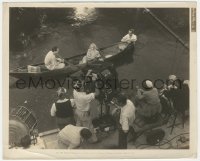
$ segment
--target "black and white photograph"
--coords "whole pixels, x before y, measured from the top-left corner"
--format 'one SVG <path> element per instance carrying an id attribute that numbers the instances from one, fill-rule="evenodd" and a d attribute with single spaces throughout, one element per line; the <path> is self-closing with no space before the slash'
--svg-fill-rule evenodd
<path id="1" fill-rule="evenodd" d="M 90 153 L 94 157 L 96 149 L 102 151 L 102 155 L 112 150 L 110 157 L 115 158 L 114 153 L 121 154 L 124 159 L 127 151 L 129 158 L 149 158 L 143 150 L 151 150 L 150 158 L 158 158 L 157 153 L 166 150 L 172 150 L 165 153 L 166 158 L 176 158 L 175 154 L 181 153 L 176 157 L 186 156 L 195 157 L 196 115 L 196 85 L 195 75 L 196 39 L 191 37 L 196 35 L 196 3 L 172 3 L 168 5 L 152 3 L 136 5 L 132 2 L 123 4 L 118 3 L 104 4 L 77 3 L 73 4 L 63 3 L 23 3 L 4 3 L 5 24 L 9 25 L 4 30 L 5 51 L 4 74 L 7 80 L 4 86 L 7 92 L 5 101 L 4 120 L 6 132 L 4 136 L 8 138 L 4 144 L 5 151 L 4 158 L 23 158 L 23 153 L 27 159 L 30 152 L 39 151 L 42 155 L 45 150 L 51 150 L 48 155 L 55 153 L 63 159 L 77 157 L 69 152 L 85 154 L 84 158 L 90 158 Z M 37 155 L 37 159 L 44 156 Z M 135 152 L 141 153 L 134 156 Z"/>

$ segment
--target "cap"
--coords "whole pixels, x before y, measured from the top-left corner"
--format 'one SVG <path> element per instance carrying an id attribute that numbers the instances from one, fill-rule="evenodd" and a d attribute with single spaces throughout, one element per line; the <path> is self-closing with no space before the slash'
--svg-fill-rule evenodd
<path id="1" fill-rule="evenodd" d="M 169 80 L 172 80 L 174 81 L 178 78 L 174 75 L 169 75 Z"/>
<path id="2" fill-rule="evenodd" d="M 57 91 L 59 97 L 62 93 L 63 94 L 67 93 L 67 92 L 66 88 L 62 87 L 59 87 Z"/>
<path id="3" fill-rule="evenodd" d="M 146 80 L 143 85 L 144 85 L 145 88 L 149 89 L 153 88 L 153 84 L 150 80 Z"/>

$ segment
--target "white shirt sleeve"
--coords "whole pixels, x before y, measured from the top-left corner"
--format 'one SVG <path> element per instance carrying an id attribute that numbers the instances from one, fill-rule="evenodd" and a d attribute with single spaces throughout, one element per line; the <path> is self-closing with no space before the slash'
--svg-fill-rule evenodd
<path id="1" fill-rule="evenodd" d="M 129 126 L 128 119 L 125 115 L 121 115 L 121 119 L 122 123 L 121 121 L 122 130 L 126 131 L 129 130 Z"/>
<path id="2" fill-rule="evenodd" d="M 137 36 L 135 35 L 132 36 L 132 40 L 133 42 L 137 41 Z"/>
<path id="3" fill-rule="evenodd" d="M 56 116 L 56 107 L 54 102 L 51 109 L 51 115 L 52 117 Z"/>
<path id="4" fill-rule="evenodd" d="M 131 37 L 129 35 L 125 35 L 122 39 L 121 41 L 124 42 L 130 41 L 134 42 L 137 41 L 137 36 L 133 34 Z"/>
<path id="5" fill-rule="evenodd" d="M 76 98 L 77 92 L 74 88 L 73 93 L 73 97 Z"/>
<path id="6" fill-rule="evenodd" d="M 127 40 L 127 35 L 125 35 L 121 40 L 122 42 L 126 42 Z"/>
<path id="7" fill-rule="evenodd" d="M 75 100 L 74 99 L 70 99 L 71 105 L 73 107 L 75 107 Z"/>
<path id="8" fill-rule="evenodd" d="M 133 103 L 129 100 L 127 100 L 127 104 L 125 109 L 123 110 L 121 110 L 120 121 L 121 127 L 122 125 L 122 130 L 126 131 L 129 130 L 129 125 L 130 127 L 133 123 L 135 119 L 135 107 Z"/>
<path id="9" fill-rule="evenodd" d="M 86 97 L 87 101 L 90 102 L 95 99 L 95 93 L 89 93 L 91 94 L 87 94 Z"/>

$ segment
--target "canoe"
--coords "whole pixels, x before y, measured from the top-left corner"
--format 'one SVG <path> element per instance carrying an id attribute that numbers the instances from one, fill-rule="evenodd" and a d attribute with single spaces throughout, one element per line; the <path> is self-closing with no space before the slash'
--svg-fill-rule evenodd
<path id="1" fill-rule="evenodd" d="M 83 69 L 90 65 L 97 63 L 97 61 L 95 61 L 83 64 L 79 64 L 79 63 L 86 54 L 87 53 L 82 53 L 84 54 L 77 55 L 67 58 L 65 58 L 65 62 L 67 62 L 67 64 L 64 69 L 49 70 L 45 67 L 44 63 L 32 64 L 27 66 L 19 67 L 13 70 L 10 70 L 9 74 L 13 77 L 23 79 L 33 77 L 31 78 L 40 77 L 44 77 L 46 78 L 54 76 L 54 77 L 63 76 L 67 77 L 74 73 Z M 108 62 L 113 63 L 117 62 L 117 60 L 121 61 L 121 58 L 119 57 L 123 57 L 126 55 L 124 54 L 131 53 L 132 55 L 134 48 L 134 44 L 126 44 L 119 42 L 121 43 L 116 43 L 99 49 L 101 56 L 104 57 L 104 61 L 105 63 Z M 28 70 L 29 66 L 40 70 L 32 71 Z M 123 49 L 120 49 L 120 46 L 123 46 Z"/>

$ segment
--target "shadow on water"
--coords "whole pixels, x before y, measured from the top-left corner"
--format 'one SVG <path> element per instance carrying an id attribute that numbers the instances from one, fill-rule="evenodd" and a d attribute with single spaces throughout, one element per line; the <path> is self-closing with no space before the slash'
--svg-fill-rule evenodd
<path id="1" fill-rule="evenodd" d="M 132 51 L 127 51 L 126 53 L 122 54 L 117 57 L 113 59 L 112 58 L 112 62 L 114 62 L 114 66 L 117 68 L 121 66 L 130 64 L 134 62 L 134 54 L 135 56 L 134 50 L 130 50 Z"/>

